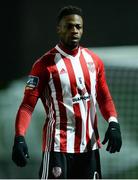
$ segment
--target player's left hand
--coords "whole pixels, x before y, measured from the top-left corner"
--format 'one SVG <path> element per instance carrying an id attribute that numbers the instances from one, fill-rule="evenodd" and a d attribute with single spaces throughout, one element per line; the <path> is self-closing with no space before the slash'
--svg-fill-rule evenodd
<path id="1" fill-rule="evenodd" d="M 103 140 L 102 144 L 106 144 L 108 141 L 108 144 L 106 150 L 110 152 L 111 153 L 119 152 L 121 148 L 122 144 L 122 139 L 121 134 L 120 127 L 119 123 L 114 122 L 110 122 L 107 130 L 105 134 L 104 140 Z"/>

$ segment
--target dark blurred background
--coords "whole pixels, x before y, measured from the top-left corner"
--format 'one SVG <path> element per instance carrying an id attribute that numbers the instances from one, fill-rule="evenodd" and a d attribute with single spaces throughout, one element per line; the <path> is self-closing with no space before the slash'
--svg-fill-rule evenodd
<path id="1" fill-rule="evenodd" d="M 28 130 L 26 137 L 31 158 L 26 168 L 19 168 L 14 165 L 11 159 L 11 153 L 14 135 L 14 124 L 17 111 L 22 99 L 27 76 L 34 62 L 47 51 L 56 45 L 58 41 L 58 37 L 56 33 L 56 17 L 58 12 L 61 7 L 71 4 L 81 7 L 84 13 L 84 33 L 81 44 L 85 46 L 93 49 L 98 53 L 105 63 L 107 80 L 117 108 L 121 125 L 123 141 L 123 146 L 121 152 L 113 155 L 106 152 L 106 146 L 101 149 L 101 157 L 103 177 L 108 179 L 134 179 L 138 178 L 138 161 L 137 152 L 138 146 L 137 139 L 138 125 L 137 121 L 138 113 L 138 42 L 138 1 L 113 1 L 75 0 L 61 0 L 57 1 L 41 0 L 39 1 L 35 0 L 5 1 L 1 1 L 1 52 L 0 75 L 0 178 L 10 178 L 14 179 L 27 178 L 38 178 L 38 171 L 41 160 L 41 142 L 42 128 L 44 121 L 44 115 L 41 103 L 38 103 L 32 118 L 32 122 Z M 99 126 L 101 139 L 102 141 L 107 126 L 99 112 Z"/>
<path id="2" fill-rule="evenodd" d="M 57 1 L 41 0 L 40 1 L 34 0 L 21 0 L 19 1 L 15 0 L 13 1 L 3 1 L 1 8 L 2 8 L 1 13 L 1 31 L 1 45 L 2 55 L 0 69 L 0 86 L 13 79 L 21 77 L 27 74 L 31 67 L 33 62 L 44 53 L 51 48 L 57 43 L 58 39 L 56 32 L 56 17 L 58 12 L 61 7 L 69 4 L 76 5 L 82 8 L 84 12 L 85 17 L 84 22 L 84 35 L 82 39 L 82 44 L 88 47 L 112 46 L 133 45 L 138 45 L 138 1 L 100 1 L 88 0 L 84 1 L 76 0 L 61 0 Z"/>

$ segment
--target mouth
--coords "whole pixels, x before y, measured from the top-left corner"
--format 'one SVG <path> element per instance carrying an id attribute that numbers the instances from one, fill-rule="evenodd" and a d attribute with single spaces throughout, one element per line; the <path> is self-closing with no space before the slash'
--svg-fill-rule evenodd
<path id="1" fill-rule="evenodd" d="M 79 41 L 79 37 L 75 36 L 74 36 L 70 38 L 72 39 L 71 40 L 75 42 Z"/>

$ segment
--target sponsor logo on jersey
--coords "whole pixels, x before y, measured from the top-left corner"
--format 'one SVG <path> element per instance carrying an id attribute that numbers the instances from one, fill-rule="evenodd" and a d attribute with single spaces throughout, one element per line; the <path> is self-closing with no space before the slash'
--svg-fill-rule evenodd
<path id="1" fill-rule="evenodd" d="M 75 97 L 71 100 L 74 102 L 77 102 L 81 100 L 85 100 L 90 99 L 90 95 L 86 96 Z"/>
<path id="2" fill-rule="evenodd" d="M 26 87 L 33 88 L 37 87 L 39 80 L 39 78 L 35 76 L 30 75 L 28 78 L 26 85 Z"/>

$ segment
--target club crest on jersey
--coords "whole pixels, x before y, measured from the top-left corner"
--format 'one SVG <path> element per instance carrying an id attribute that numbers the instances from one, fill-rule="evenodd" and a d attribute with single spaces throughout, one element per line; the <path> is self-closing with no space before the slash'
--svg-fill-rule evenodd
<path id="1" fill-rule="evenodd" d="M 60 74 L 65 74 L 66 72 L 66 71 L 63 67 L 60 72 Z"/>
<path id="2" fill-rule="evenodd" d="M 95 70 L 95 66 L 93 62 L 88 62 L 87 65 L 89 70 L 93 73 Z"/>
<path id="3" fill-rule="evenodd" d="M 31 76 L 31 74 L 28 78 L 26 85 L 26 87 L 33 88 L 37 87 L 39 80 L 39 78 L 35 76 Z"/>

